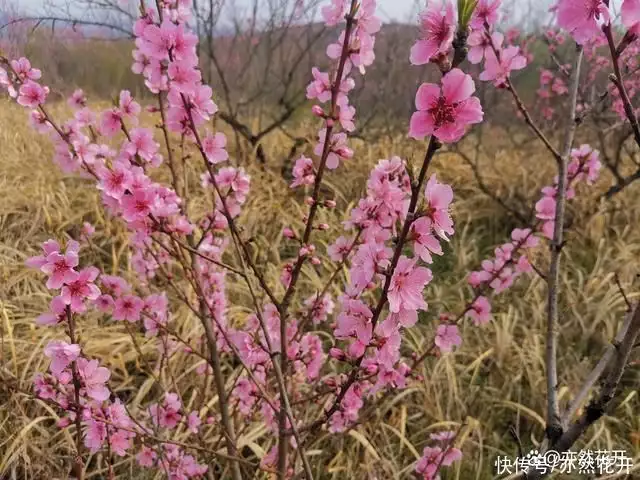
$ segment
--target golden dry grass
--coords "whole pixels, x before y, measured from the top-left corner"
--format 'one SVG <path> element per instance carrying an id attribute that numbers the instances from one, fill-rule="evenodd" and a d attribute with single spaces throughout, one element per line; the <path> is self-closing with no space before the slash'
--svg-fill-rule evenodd
<path id="1" fill-rule="evenodd" d="M 431 432 L 464 424 L 459 440 L 465 460 L 442 475 L 446 479 L 493 479 L 493 461 L 497 455 L 516 456 L 518 447 L 508 430 L 514 425 L 526 450 L 542 439 L 545 398 L 544 360 L 545 284 L 540 278 L 520 279 L 511 290 L 495 299 L 493 321 L 482 329 L 465 323 L 463 346 L 449 356 L 427 359 L 422 369 L 423 380 L 383 400 L 370 422 L 345 436 L 322 436 L 309 453 L 321 479 L 407 479 Z M 90 221 L 98 228 L 91 250 L 83 252 L 83 263 L 93 263 L 110 273 L 118 270 L 132 276 L 123 227 L 105 217 L 97 193 L 87 180 L 62 175 L 50 159 L 52 149 L 47 139 L 30 130 L 23 111 L 0 100 L 0 370 L 0 478 L 65 478 L 73 446 L 71 430 L 56 428 L 57 412 L 17 390 L 29 391 L 34 373 L 47 369 L 41 348 L 57 332 L 34 326 L 34 318 L 47 309 L 50 297 L 41 275 L 24 267 L 23 263 L 45 239 L 75 236 L 82 221 Z M 591 189 L 581 189 L 570 207 L 573 222 L 563 260 L 560 347 L 560 400 L 565 405 L 615 333 L 626 305 L 613 280 L 617 272 L 632 298 L 639 298 L 631 283 L 640 269 L 640 213 L 637 187 L 632 187 L 613 202 L 596 208 L 595 197 L 607 186 L 607 177 Z M 438 154 L 433 170 L 454 187 L 456 233 L 444 257 L 433 264 L 435 280 L 428 288 L 429 311 L 405 337 L 406 344 L 417 350 L 430 341 L 439 312 L 459 312 L 470 294 L 464 275 L 504 241 L 516 222 L 477 188 L 470 170 L 454 154 Z M 160 393 L 143 373 L 148 366 L 139 355 L 153 362 L 156 347 L 137 332 L 132 337 L 122 324 L 91 316 L 82 319 L 79 331 L 86 354 L 101 357 L 113 370 L 111 386 L 134 406 L 153 401 Z M 280 233 L 285 224 L 301 225 L 301 211 L 276 167 L 265 169 L 250 164 L 252 194 L 243 214 L 244 233 L 262 250 L 260 262 L 277 261 L 289 254 Z M 550 183 L 555 171 L 551 158 L 538 151 L 517 151 L 498 129 L 484 145 L 483 170 L 487 184 L 505 199 L 516 204 L 524 197 L 532 205 L 540 186 Z M 347 207 L 361 196 L 367 174 L 377 160 L 396 154 L 408 159 L 420 159 L 424 146 L 400 137 L 371 144 L 356 142 L 356 158 L 336 174 L 328 175 L 327 186 L 333 190 L 340 205 L 330 223 L 344 218 Z M 626 376 L 624 389 L 614 411 L 591 430 L 582 444 L 591 449 L 626 450 L 640 470 L 640 426 L 637 369 Z M 269 440 L 264 426 L 255 422 L 242 431 L 239 442 L 261 456 Z M 172 361 L 173 378 L 164 379 L 185 386 L 199 378 L 192 373 L 196 365 L 187 355 L 177 354 Z M 246 290 L 232 286 L 230 317 L 239 322 L 247 313 Z M 184 335 L 197 334 L 196 324 L 185 308 L 174 304 L 174 320 Z M 198 195 L 197 163 L 187 166 L 185 177 L 193 193 L 192 211 L 207 207 Z M 288 149 L 285 138 L 275 138 L 266 147 L 269 158 L 283 157 Z M 118 467 L 123 478 L 152 478 L 122 459 Z M 87 478 L 105 478 L 103 458 L 95 458 Z M 215 397 L 209 384 L 203 408 L 215 409 Z M 201 401 L 194 388 L 184 402 L 193 406 Z M 340 233 L 334 229 L 317 241 L 321 246 Z M 278 267 L 266 270 L 273 285 L 277 285 Z M 308 290 L 319 280 L 310 274 L 302 281 Z M 546 251 L 539 251 L 537 262 L 544 268 Z M 64 113 L 64 107 L 54 107 L 56 117 Z M 204 430 L 205 439 L 216 429 Z"/>

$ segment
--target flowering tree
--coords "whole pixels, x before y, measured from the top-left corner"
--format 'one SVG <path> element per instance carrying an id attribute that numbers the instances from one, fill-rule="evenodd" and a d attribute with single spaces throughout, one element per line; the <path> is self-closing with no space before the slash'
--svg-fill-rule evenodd
<path id="1" fill-rule="evenodd" d="M 374 0 L 333 0 L 320 10 L 327 27 L 341 26 L 341 32 L 326 51 L 333 64 L 327 72 L 314 67 L 305 95 L 316 103 L 310 110 L 320 124 L 313 158 L 300 155 L 293 168 L 291 187 L 306 192 L 301 229 L 292 224 L 282 232 L 296 253 L 279 268 L 280 284 L 270 282 L 242 228 L 240 214 L 250 192 L 250 177 L 228 157 L 225 134 L 210 127 L 218 108 L 198 66 L 197 37 L 186 28 L 193 12 L 189 0 L 166 0 L 151 6 L 141 2 L 135 26 L 134 72 L 141 75 L 157 102 L 144 108 L 157 121 L 159 136 L 142 124 L 143 108 L 126 90 L 111 109 L 92 111 L 82 90 L 69 97 L 74 117 L 62 122 L 53 117 L 46 105 L 49 89 L 40 83 L 41 73 L 25 58 L 1 58 L 0 83 L 17 103 L 29 110 L 33 128 L 50 137 L 55 147 L 54 160 L 63 171 L 80 176 L 100 191 L 102 202 L 112 221 L 127 226 L 135 278 L 107 274 L 83 261 L 83 248 L 91 248 L 92 225 L 85 224 L 78 239 L 48 240 L 28 265 L 41 271 L 52 294 L 50 309 L 35 321 L 59 334 L 43 348 L 50 367 L 34 379 L 33 395 L 63 415 L 58 427 L 73 432 L 75 454 L 69 470 L 79 480 L 96 467 L 96 454 L 105 456 L 110 479 L 119 474 L 116 458 L 134 456 L 138 465 L 175 479 L 205 477 L 216 467 L 224 478 L 247 479 L 256 469 L 284 477 L 314 478 L 322 466 L 315 465 L 308 448 L 324 440 L 323 432 L 338 435 L 367 420 L 368 411 L 388 392 L 404 388 L 418 377 L 417 368 L 431 357 L 462 347 L 458 324 L 467 319 L 479 328 L 491 319 L 491 298 L 510 288 L 521 275 L 539 274 L 547 283 L 547 335 L 546 340 L 547 400 L 545 449 L 565 451 L 606 412 L 640 333 L 640 310 L 632 304 L 615 341 L 564 410 L 558 399 L 557 332 L 563 322 L 558 309 L 567 202 L 597 179 L 601 166 L 599 152 L 587 144 L 573 146 L 577 128 L 598 104 L 579 101 L 583 56 L 607 46 L 612 68 L 614 107 L 640 146 L 640 131 L 628 90 L 635 79 L 623 78 L 619 62 L 633 47 L 640 15 L 640 1 L 625 0 L 622 10 L 623 34 L 617 41 L 608 4 L 604 1 L 560 0 L 556 20 L 576 41 L 571 67 L 562 69 L 566 90 L 545 74 L 545 82 L 555 94 L 568 96 L 563 144 L 557 148 L 526 108 L 511 79 L 512 72 L 525 69 L 529 61 L 525 48 L 495 29 L 500 16 L 500 0 L 430 2 L 420 17 L 420 35 L 407 56 L 412 65 L 429 65 L 442 78 L 419 86 L 407 134 L 424 144 L 424 158 L 415 166 L 396 156 L 382 160 L 371 170 L 365 193 L 343 223 L 344 233 L 323 253 L 317 241 L 332 226 L 322 220 L 337 203 L 325 181 L 356 154 L 348 142 L 357 117 L 348 95 L 374 60 L 375 35 L 381 29 Z M 467 73 L 467 61 L 483 66 L 477 80 L 490 83 L 514 101 L 517 111 L 557 165 L 557 174 L 534 204 L 535 219 L 513 230 L 509 239 L 467 277 L 471 295 L 459 312 L 443 314 L 431 342 L 414 351 L 403 339 L 427 309 L 427 285 L 437 279 L 429 266 L 456 230 L 450 211 L 454 190 L 429 171 L 436 152 L 457 142 L 485 117 L 473 77 Z M 89 357 L 82 345 L 83 320 L 94 314 L 142 331 L 157 344 L 157 366 L 143 368 L 139 375 L 162 393 L 161 401 L 142 405 L 118 394 L 104 359 Z M 436 479 L 443 468 L 463 459 L 456 430 L 433 433 L 414 469 L 419 478 Z M 190 356 L 193 375 L 212 378 L 215 391 L 197 407 L 172 371 L 172 359 L 179 351 Z M 269 431 L 258 463 L 243 455 L 237 441 L 242 419 L 261 421 Z M 201 187 L 195 190 L 178 172 L 180 162 L 196 162 L 201 173 Z M 196 325 L 180 325 L 173 312 L 186 307 Z M 532 255 L 546 252 L 549 264 L 545 273 L 533 264 Z M 314 289 L 303 279 L 312 272 L 322 277 L 322 287 Z M 202 429 L 215 430 L 219 441 L 212 445 L 203 441 Z M 229 283 L 242 285 L 242 294 L 229 295 Z M 188 432 L 188 441 L 175 441 L 175 432 Z M 229 313 L 234 308 L 244 312 L 240 321 Z M 339 284 L 339 297 L 329 294 Z M 600 379 L 603 388 L 591 394 Z"/>

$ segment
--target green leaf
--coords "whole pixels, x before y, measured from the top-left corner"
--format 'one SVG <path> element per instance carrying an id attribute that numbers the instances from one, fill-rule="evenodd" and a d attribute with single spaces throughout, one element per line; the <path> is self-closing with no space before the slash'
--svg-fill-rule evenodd
<path id="1" fill-rule="evenodd" d="M 458 22 L 460 28 L 466 28 L 477 5 L 478 0 L 458 0 Z"/>

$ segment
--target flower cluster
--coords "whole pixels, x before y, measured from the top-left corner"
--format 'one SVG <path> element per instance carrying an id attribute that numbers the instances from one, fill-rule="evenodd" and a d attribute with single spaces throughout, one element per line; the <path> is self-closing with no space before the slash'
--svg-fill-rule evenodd
<path id="1" fill-rule="evenodd" d="M 445 431 L 429 435 L 430 439 L 436 442 L 435 446 L 428 446 L 424 448 L 422 456 L 417 463 L 416 470 L 423 480 L 436 480 L 440 478 L 438 472 L 442 466 L 451 466 L 453 463 L 462 459 L 462 452 L 457 448 L 451 446 L 456 436 L 455 432 L 451 431 Z"/>
<path id="2" fill-rule="evenodd" d="M 601 168 L 601 164 L 599 160 L 599 152 L 593 149 L 588 145 L 584 144 L 580 148 L 571 150 L 571 160 L 568 165 L 567 170 L 567 200 L 572 199 L 575 195 L 575 183 L 583 181 L 590 185 L 597 179 Z M 555 177 L 555 186 L 547 186 L 542 189 L 543 197 L 535 204 L 536 218 L 543 223 L 540 230 L 543 236 L 549 239 L 553 239 L 558 177 Z"/>

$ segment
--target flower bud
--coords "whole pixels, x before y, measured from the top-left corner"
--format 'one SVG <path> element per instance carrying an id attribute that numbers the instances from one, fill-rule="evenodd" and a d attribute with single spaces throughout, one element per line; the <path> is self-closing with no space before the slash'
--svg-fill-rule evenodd
<path id="1" fill-rule="evenodd" d="M 296 234 L 293 231 L 293 230 L 287 227 L 283 229 L 283 235 L 287 238 L 291 239 L 295 239 L 296 238 Z"/>
<path id="2" fill-rule="evenodd" d="M 315 201 L 312 197 L 308 197 L 305 199 L 305 203 L 310 206 L 312 206 L 315 202 Z"/>
<path id="3" fill-rule="evenodd" d="M 329 351 L 329 356 L 337 360 L 342 361 L 346 360 L 346 355 L 341 349 L 333 347 Z"/>
<path id="4" fill-rule="evenodd" d="M 335 208 L 336 206 L 336 202 L 333 200 L 325 200 L 324 203 L 325 207 L 330 208 Z"/>
<path id="5" fill-rule="evenodd" d="M 326 223 L 320 223 L 319 225 L 318 223 L 317 229 L 321 231 L 325 231 L 329 229 L 331 227 Z"/>
<path id="6" fill-rule="evenodd" d="M 325 116 L 324 110 L 318 105 L 314 105 L 311 110 L 312 110 L 313 115 L 317 116 L 321 118 L 324 118 Z"/>
<path id="7" fill-rule="evenodd" d="M 315 257 L 312 257 L 311 262 L 313 265 L 319 265 L 321 264 L 321 260 L 317 257 L 313 256 Z"/>
<path id="8" fill-rule="evenodd" d="M 377 366 L 373 364 L 369 364 L 365 369 L 365 372 L 366 370 L 367 374 L 372 375 L 376 374 L 378 370 L 378 368 Z"/>

